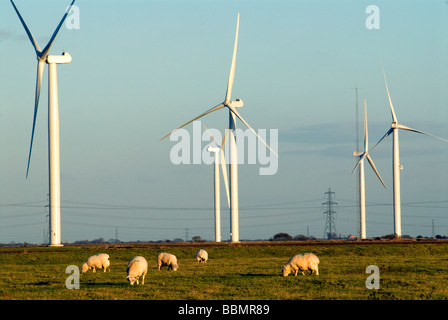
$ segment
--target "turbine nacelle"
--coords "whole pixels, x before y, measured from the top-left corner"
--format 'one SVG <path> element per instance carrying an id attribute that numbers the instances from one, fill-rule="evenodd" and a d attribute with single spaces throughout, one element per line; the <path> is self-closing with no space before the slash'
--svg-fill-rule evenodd
<path id="1" fill-rule="evenodd" d="M 217 153 L 221 151 L 221 148 L 217 147 L 213 147 L 209 146 L 207 149 L 208 152 L 212 152 Z"/>
<path id="2" fill-rule="evenodd" d="M 66 64 L 71 62 L 72 60 L 72 59 L 71 55 L 67 52 L 63 52 L 62 55 L 48 55 L 46 61 L 49 64 L 53 64 L 51 63 L 58 64 Z"/>
<path id="3" fill-rule="evenodd" d="M 244 106 L 244 104 L 242 100 L 241 99 L 237 99 L 233 101 L 226 101 L 225 100 L 224 105 L 229 107 L 230 108 L 240 108 Z"/>

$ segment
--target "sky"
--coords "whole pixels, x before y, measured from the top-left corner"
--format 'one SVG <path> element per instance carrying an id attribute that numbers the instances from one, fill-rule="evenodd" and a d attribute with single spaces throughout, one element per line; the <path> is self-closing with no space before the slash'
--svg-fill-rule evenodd
<path id="1" fill-rule="evenodd" d="M 326 222 L 325 191 L 334 191 L 336 232 L 342 235 L 357 234 L 359 230 L 357 172 L 351 173 L 356 161 L 352 154 L 358 144 L 363 147 L 363 102 L 367 102 L 369 145 L 373 146 L 389 129 L 392 120 L 381 68 L 382 58 L 395 111 L 401 124 L 448 139 L 448 3 L 442 0 L 420 1 L 249 1 L 173 1 L 94 1 L 76 0 L 79 16 L 69 16 L 79 23 L 79 28 L 62 27 L 50 50 L 51 54 L 71 53 L 72 63 L 57 66 L 60 111 L 62 243 L 101 238 L 128 241 L 148 241 L 186 239 L 197 236 L 207 240 L 214 240 L 213 164 L 174 164 L 170 155 L 178 141 L 160 140 L 164 135 L 224 100 L 232 57 L 237 17 L 240 12 L 239 38 L 232 98 L 245 101 L 239 112 L 255 130 L 276 130 L 278 141 L 278 169 L 273 175 L 260 175 L 261 162 L 239 164 L 240 240 L 269 239 L 279 232 L 323 238 Z M 43 243 L 48 241 L 48 182 L 47 123 L 48 105 L 47 66 L 44 75 L 29 175 L 26 179 L 26 172 L 33 116 L 36 73 L 35 52 L 10 2 L 2 0 L 0 9 L 0 243 L 20 242 Z M 414 236 L 448 235 L 448 143 L 427 136 L 400 131 L 402 234 Z M 371 155 L 387 187 L 383 188 L 366 162 L 367 237 L 393 234 L 392 137 L 388 137 Z M 16 0 L 15 4 L 41 47 L 45 46 L 70 2 L 53 0 L 35 1 Z M 223 132 L 228 125 L 228 111 L 223 109 L 202 118 L 200 124 Z M 223 183 L 221 189 L 222 240 L 229 240 L 230 219 Z M 371 5 L 377 6 L 379 17 L 365 10 Z M 205 149 L 210 142 L 201 141 L 200 149 Z M 184 128 L 193 136 L 191 124 Z M 245 127 L 239 120 L 236 125 L 244 131 Z"/>

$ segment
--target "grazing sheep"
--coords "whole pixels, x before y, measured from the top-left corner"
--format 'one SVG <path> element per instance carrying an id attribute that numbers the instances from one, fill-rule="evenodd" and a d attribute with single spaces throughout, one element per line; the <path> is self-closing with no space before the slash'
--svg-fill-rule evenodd
<path id="1" fill-rule="evenodd" d="M 96 272 L 96 268 L 100 269 L 104 268 L 104 272 L 106 272 L 108 268 L 110 273 L 110 262 L 109 255 L 104 253 L 100 253 L 92 256 L 87 259 L 85 263 L 84 263 L 81 268 L 83 274 L 84 273 L 91 269 L 93 269 L 94 274 Z"/>
<path id="2" fill-rule="evenodd" d="M 145 258 L 141 256 L 135 256 L 128 264 L 126 271 L 127 273 L 127 279 L 131 285 L 133 285 L 135 281 L 138 286 L 139 282 L 140 276 L 142 280 L 141 284 L 143 285 L 144 284 L 144 280 L 147 273 L 148 266 L 147 262 Z"/>
<path id="3" fill-rule="evenodd" d="M 283 276 L 288 276 L 290 272 L 294 272 L 296 277 L 299 270 L 300 270 L 304 276 L 307 269 L 312 273 L 314 272 L 319 275 L 318 269 L 319 261 L 318 257 L 311 253 L 304 253 L 295 255 L 289 260 L 287 264 L 284 265 L 282 270 Z"/>
<path id="4" fill-rule="evenodd" d="M 157 258 L 157 262 L 158 270 L 161 270 L 161 267 L 164 266 L 168 266 L 168 272 L 171 268 L 171 270 L 176 271 L 178 267 L 177 260 L 176 256 L 172 254 L 163 252 L 159 254 Z"/>
<path id="5" fill-rule="evenodd" d="M 200 249 L 196 254 L 196 256 L 198 263 L 202 263 L 200 262 L 206 263 L 208 259 L 208 254 L 204 249 Z"/>

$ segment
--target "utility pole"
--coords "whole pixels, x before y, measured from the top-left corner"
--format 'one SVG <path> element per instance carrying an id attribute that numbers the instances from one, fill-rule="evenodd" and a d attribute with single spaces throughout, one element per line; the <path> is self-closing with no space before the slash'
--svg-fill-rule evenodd
<path id="1" fill-rule="evenodd" d="M 434 219 L 432 219 L 432 238 L 435 238 L 435 232 L 434 223 Z"/>
<path id="2" fill-rule="evenodd" d="M 338 203 L 333 201 L 334 196 L 335 192 L 331 191 L 330 187 L 327 192 L 323 193 L 327 199 L 327 201 L 321 204 L 326 206 L 326 211 L 322 214 L 326 214 L 326 223 L 324 231 L 324 239 L 326 235 L 328 239 L 334 238 L 337 233 L 335 223 L 335 217 L 336 211 L 332 208 Z"/>

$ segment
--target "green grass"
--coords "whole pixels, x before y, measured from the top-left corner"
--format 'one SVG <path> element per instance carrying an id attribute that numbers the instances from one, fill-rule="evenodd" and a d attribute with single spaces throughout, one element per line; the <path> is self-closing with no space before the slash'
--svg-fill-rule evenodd
<path id="1" fill-rule="evenodd" d="M 239 245 L 224 244 L 216 246 L 204 244 L 210 259 L 206 264 L 198 264 L 194 256 L 199 246 L 162 245 L 134 245 L 86 247 L 66 246 L 58 249 L 42 247 L 14 248 L 0 248 L 0 300 L 48 299 L 55 300 L 129 300 L 149 299 L 154 300 L 293 300 L 299 299 L 314 300 L 357 300 L 378 299 L 431 300 L 448 299 L 448 243 L 419 243 L 411 242 L 404 244 L 395 243 L 358 245 L 354 244 L 281 244 L 247 245 L 243 243 Z M 80 275 L 80 290 L 66 289 L 65 282 L 68 275 L 64 272 L 68 265 L 80 266 L 89 256 L 100 252 L 108 253 L 111 258 L 111 272 L 104 273 L 100 270 Z M 320 259 L 319 276 L 281 276 L 281 268 L 293 254 L 313 251 Z M 148 274 L 143 285 L 130 286 L 126 279 L 126 265 L 135 255 L 143 255 L 149 262 Z M 156 257 L 162 250 L 177 255 L 179 266 L 178 271 L 157 270 Z M 380 270 L 380 290 L 368 290 L 364 284 L 368 276 L 365 272 L 367 265 L 377 265 Z"/>

